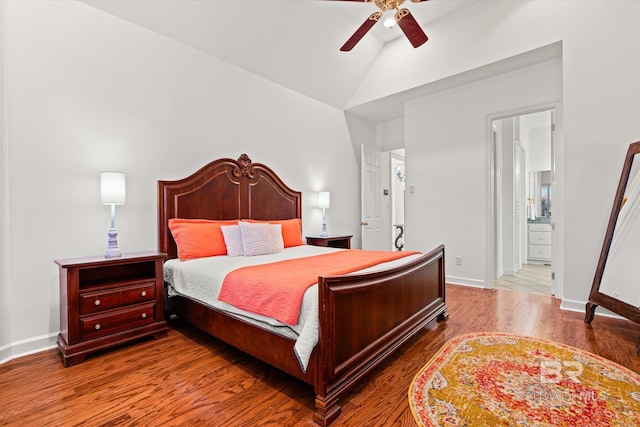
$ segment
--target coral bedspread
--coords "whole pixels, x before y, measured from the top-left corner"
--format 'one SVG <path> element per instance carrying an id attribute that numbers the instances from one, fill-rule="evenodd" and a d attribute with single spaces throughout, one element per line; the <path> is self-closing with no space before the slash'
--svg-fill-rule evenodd
<path id="1" fill-rule="evenodd" d="M 415 252 L 404 252 L 349 250 L 321 255 L 240 268 L 231 272 L 225 277 L 219 296 L 219 300 L 245 310 L 271 317 L 286 324 L 293 325 L 297 323 L 304 291 L 318 281 L 318 276 L 333 276 L 345 274 L 417 253 Z"/>

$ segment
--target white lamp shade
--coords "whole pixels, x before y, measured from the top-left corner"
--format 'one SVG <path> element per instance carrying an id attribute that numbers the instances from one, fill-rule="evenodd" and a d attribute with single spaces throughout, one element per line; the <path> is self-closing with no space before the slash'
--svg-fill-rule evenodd
<path id="1" fill-rule="evenodd" d="M 126 196 L 125 174 L 117 172 L 102 172 L 100 175 L 100 182 L 101 198 L 102 204 L 106 204 L 121 205 L 125 204 Z"/>
<path id="2" fill-rule="evenodd" d="M 330 206 L 330 192 L 323 191 L 325 192 L 319 192 L 318 195 L 318 207 L 321 208 L 329 208 Z"/>

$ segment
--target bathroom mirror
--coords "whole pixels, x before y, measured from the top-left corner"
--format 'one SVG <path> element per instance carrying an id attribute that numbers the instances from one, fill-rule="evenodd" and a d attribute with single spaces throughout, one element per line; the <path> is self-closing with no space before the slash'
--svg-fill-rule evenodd
<path id="1" fill-rule="evenodd" d="M 528 213 L 528 219 L 532 220 L 547 219 L 551 217 L 552 208 L 551 207 L 551 173 L 550 169 L 545 171 L 529 171 L 529 196 L 528 198 L 530 210 Z"/>
<path id="2" fill-rule="evenodd" d="M 640 141 L 630 145 L 628 149 L 614 201 L 608 225 L 586 308 L 585 322 L 589 323 L 593 320 L 596 307 L 601 306 L 615 313 L 640 324 L 640 261 L 637 256 L 640 252 Z M 640 356 L 640 337 L 636 345 L 636 351 Z"/>

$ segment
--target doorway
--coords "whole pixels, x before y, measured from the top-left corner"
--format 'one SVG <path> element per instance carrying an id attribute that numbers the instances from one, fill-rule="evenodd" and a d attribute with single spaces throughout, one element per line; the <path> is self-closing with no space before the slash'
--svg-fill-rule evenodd
<path id="1" fill-rule="evenodd" d="M 552 282 L 553 225 L 554 139 L 555 123 L 554 110 L 550 109 L 492 120 L 493 158 L 495 170 L 493 186 L 494 198 L 494 245 L 493 286 L 497 289 L 505 289 L 534 294 L 550 295 L 554 293 Z"/>
<path id="2" fill-rule="evenodd" d="M 404 249 L 405 245 L 405 223 L 404 219 L 405 197 L 405 148 L 390 150 L 390 179 L 391 201 L 391 218 L 392 244 L 390 250 L 395 251 L 400 251 Z"/>
<path id="3" fill-rule="evenodd" d="M 383 151 L 379 148 L 362 145 L 361 150 L 361 245 L 362 249 L 394 251 L 403 250 L 406 233 L 404 222 L 405 190 L 405 148 L 387 150 Z"/>

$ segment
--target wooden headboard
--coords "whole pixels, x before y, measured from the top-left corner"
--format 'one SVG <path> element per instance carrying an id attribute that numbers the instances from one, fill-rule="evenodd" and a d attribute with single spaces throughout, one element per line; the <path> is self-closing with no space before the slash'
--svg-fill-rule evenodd
<path id="1" fill-rule="evenodd" d="M 194 218 L 218 220 L 241 219 L 271 220 L 301 218 L 301 193 L 290 188 L 268 167 L 259 163 L 253 163 L 245 153 L 236 160 L 225 158 L 213 161 L 186 178 L 174 181 L 158 181 L 158 250 L 167 254 L 169 258 L 177 258 L 177 248 L 168 226 L 169 218 Z"/>

